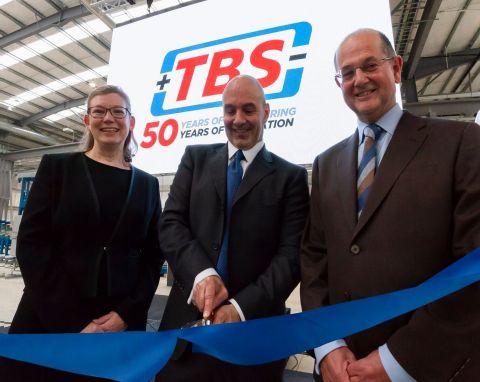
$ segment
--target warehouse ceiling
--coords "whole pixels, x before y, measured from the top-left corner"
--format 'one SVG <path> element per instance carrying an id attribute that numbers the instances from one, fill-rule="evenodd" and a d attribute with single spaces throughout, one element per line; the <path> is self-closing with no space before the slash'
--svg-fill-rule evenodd
<path id="1" fill-rule="evenodd" d="M 150 10 L 145 0 L 0 0 L 0 153 L 11 153 L 27 149 L 77 142 L 83 134 L 82 120 L 86 98 L 92 88 L 106 83 L 112 31 L 115 27 L 179 7 L 190 5 L 200 0 L 150 0 Z M 396 50 L 405 60 L 402 87 L 403 106 L 418 115 L 431 115 L 472 121 L 480 106 L 480 0 L 390 0 L 391 15 Z"/>

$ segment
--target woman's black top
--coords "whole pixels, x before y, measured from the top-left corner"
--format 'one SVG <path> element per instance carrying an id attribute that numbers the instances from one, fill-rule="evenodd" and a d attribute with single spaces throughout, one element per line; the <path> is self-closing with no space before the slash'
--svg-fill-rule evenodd
<path id="1" fill-rule="evenodd" d="M 112 234 L 127 196 L 131 174 L 131 170 L 122 169 L 104 164 L 94 160 L 85 155 L 87 162 L 88 169 L 90 173 L 100 207 L 101 236 L 103 239 L 103 246 L 108 247 Z M 102 258 L 98 281 L 97 296 L 105 296 L 107 288 L 107 282 L 108 278 L 105 254 Z M 88 225 L 88 222 L 83 223 Z"/>

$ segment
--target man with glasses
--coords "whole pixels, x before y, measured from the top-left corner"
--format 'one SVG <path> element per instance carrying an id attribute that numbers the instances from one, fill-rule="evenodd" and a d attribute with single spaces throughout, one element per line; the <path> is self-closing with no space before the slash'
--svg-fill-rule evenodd
<path id="1" fill-rule="evenodd" d="M 387 37 L 375 30 L 365 29 L 352 33 L 343 40 L 335 54 L 336 80 L 346 103 L 358 117 L 357 128 L 353 135 L 318 156 L 313 165 L 310 215 L 305 230 L 301 248 L 302 306 L 305 310 L 367 297 L 415 286 L 480 245 L 480 130 L 476 124 L 416 117 L 402 110 L 395 101 L 396 84 L 400 83 L 403 61 L 394 51 Z M 480 327 L 479 284 L 362 332 L 316 348 L 316 379 L 320 381 L 470 381 L 477 380 L 480 373 L 478 350 Z"/>

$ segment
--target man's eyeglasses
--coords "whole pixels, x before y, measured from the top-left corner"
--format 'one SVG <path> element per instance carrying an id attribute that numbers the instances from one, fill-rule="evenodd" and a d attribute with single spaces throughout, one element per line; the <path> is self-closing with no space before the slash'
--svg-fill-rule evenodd
<path id="1" fill-rule="evenodd" d="M 127 108 L 122 107 L 118 107 L 106 108 L 98 106 L 94 106 L 96 107 L 92 107 L 88 108 L 87 112 L 91 117 L 96 118 L 103 118 L 106 116 L 107 112 L 110 112 L 113 117 L 117 119 L 122 119 L 126 117 L 130 112 Z"/>
<path id="2" fill-rule="evenodd" d="M 389 61 L 395 58 L 395 56 L 391 56 L 393 57 L 388 57 L 380 59 L 373 58 L 368 60 L 361 65 L 356 67 L 348 66 L 343 68 L 336 73 L 335 76 L 336 81 L 340 84 L 346 83 L 353 80 L 355 76 L 357 68 L 360 69 L 363 73 L 367 74 L 376 72 L 381 64 L 387 61 Z"/>

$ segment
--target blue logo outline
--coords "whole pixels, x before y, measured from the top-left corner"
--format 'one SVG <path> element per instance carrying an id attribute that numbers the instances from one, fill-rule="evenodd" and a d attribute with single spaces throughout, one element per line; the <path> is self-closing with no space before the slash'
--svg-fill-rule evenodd
<path id="1" fill-rule="evenodd" d="M 170 72 L 174 69 L 175 59 L 179 54 L 212 46 L 245 39 L 261 35 L 270 34 L 286 30 L 293 29 L 295 32 L 294 40 L 292 46 L 295 47 L 309 44 L 311 35 L 312 27 L 310 23 L 304 21 L 281 26 L 274 27 L 211 41 L 182 48 L 168 52 L 163 62 L 160 75 Z M 166 91 L 160 91 L 154 94 L 150 111 L 153 116 L 159 116 L 210 108 L 222 106 L 222 101 L 207 102 L 199 104 L 169 109 L 164 109 L 163 106 L 165 99 Z M 266 100 L 291 97 L 297 94 L 299 89 L 303 72 L 303 67 L 299 68 L 287 69 L 283 87 L 280 91 L 275 93 L 265 94 Z"/>

